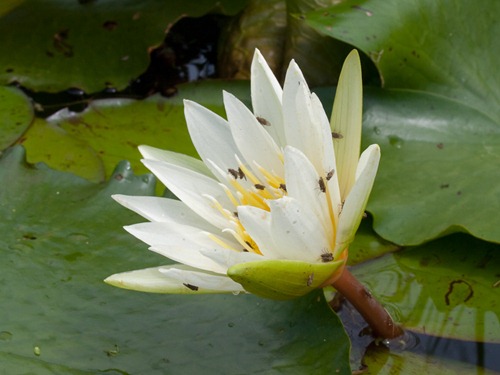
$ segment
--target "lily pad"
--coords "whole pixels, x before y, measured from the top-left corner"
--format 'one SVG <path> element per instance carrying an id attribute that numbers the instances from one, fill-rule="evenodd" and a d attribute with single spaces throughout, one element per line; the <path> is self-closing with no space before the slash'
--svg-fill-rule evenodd
<path id="1" fill-rule="evenodd" d="M 451 375 L 469 375 L 471 374 L 494 375 L 498 373 L 466 363 L 432 356 L 424 356 L 420 354 L 409 351 L 398 352 L 396 351 L 392 352 L 384 347 L 373 347 L 368 350 L 363 361 L 367 367 L 365 375 L 391 375 L 396 374 L 415 375 L 428 374 Z"/>
<path id="2" fill-rule="evenodd" d="M 224 111 L 222 103 L 222 89 L 229 86 L 235 94 L 249 97 L 248 82 L 236 82 L 229 84 L 223 81 L 208 81 L 208 82 L 180 85 L 178 94 L 170 99 L 155 95 L 145 100 L 119 99 L 106 99 L 92 101 L 88 108 L 80 113 L 62 110 L 45 120 L 41 120 L 28 130 L 22 139 L 27 151 L 27 157 L 30 162 L 44 162 L 54 168 L 71 172 L 94 181 L 98 178 L 110 176 L 116 164 L 122 160 L 130 160 L 136 173 L 143 173 L 147 171 L 140 161 L 141 157 L 136 147 L 143 144 L 195 156 L 197 155 L 188 133 L 184 116 L 183 98 L 200 102 L 221 115 Z M 96 155 L 102 165 L 96 162 Z M 91 170 L 92 164 L 97 169 Z"/>
<path id="3" fill-rule="evenodd" d="M 193 2 L 179 1 L 146 0 L 138 2 L 133 0 L 70 1 L 62 0 L 25 0 L 0 14 L 0 33 L 3 37 L 0 42 L 0 64 L 3 68 L 0 74 L 0 82 L 5 83 L 16 81 L 33 90 L 54 92 L 64 90 L 70 87 L 77 87 L 87 92 L 97 92 L 111 85 L 120 90 L 126 87 L 130 80 L 140 75 L 147 67 L 149 60 L 148 50 L 161 43 L 170 24 L 182 16 L 200 17 L 218 5 L 220 11 L 235 14 L 244 7 L 245 1 L 223 1 L 205 0 Z"/>
<path id="4" fill-rule="evenodd" d="M 1 282 L 0 299 L 7 302 L 0 312 L 0 358 L 4 372 L 15 375 L 30 372 L 40 374 L 59 372 L 70 374 L 153 374 L 180 373 L 229 374 L 238 372 L 280 374 L 350 374 L 348 357 L 349 343 L 342 326 L 335 315 L 331 314 L 319 291 L 297 300 L 284 302 L 264 300 L 251 295 L 169 296 L 130 292 L 108 286 L 101 281 L 111 273 L 162 264 L 166 259 L 153 253 L 147 253 L 145 245 L 122 230 L 121 226 L 140 221 L 138 216 L 115 203 L 109 196 L 115 193 L 149 195 L 154 192 L 154 179 L 150 176 L 134 177 L 128 163 L 121 163 L 107 184 L 95 184 L 71 174 L 52 170 L 43 165 L 32 166 L 25 164 L 22 146 L 6 151 L 0 161 L 0 180 L 5 183 L 0 192 L 0 232 Z"/>
<path id="5" fill-rule="evenodd" d="M 82 177 L 94 182 L 99 182 L 104 181 L 105 177 L 104 163 L 98 153 L 85 141 L 76 138 L 63 129 L 40 118 L 36 118 L 23 138 L 19 141 L 29 152 L 27 155 L 27 161 L 31 163 L 35 163 L 43 160 L 49 167 L 62 171 L 75 171 Z"/>
<path id="6" fill-rule="evenodd" d="M 366 95 L 365 106 L 363 140 L 365 144 L 378 143 L 382 149 L 381 165 L 368 207 L 374 218 L 374 229 L 383 237 L 401 245 L 415 245 L 452 232 L 467 232 L 482 239 L 500 243 L 500 216 L 496 213 L 500 203 L 500 175 L 497 170 L 500 163 L 500 128 L 482 113 L 453 101 L 427 94 L 396 90 L 373 90 Z"/>
<path id="7" fill-rule="evenodd" d="M 498 264 L 500 264 L 500 245 L 484 242 L 463 234 L 456 234 L 416 248 L 410 248 L 400 252 L 386 255 L 373 261 L 355 266 L 351 272 L 364 283 L 391 313 L 393 317 L 406 328 L 416 332 L 431 335 L 471 341 L 500 342 L 500 310 L 498 306 L 500 295 Z"/>
<path id="8" fill-rule="evenodd" d="M 500 127 L 488 117 L 476 110 L 440 96 L 407 90 L 365 89 L 364 101 L 362 149 L 375 142 L 381 146 L 382 154 L 379 169 L 367 208 L 373 214 L 375 231 L 384 238 L 399 245 L 417 245 L 434 238 L 455 232 L 466 232 L 483 239 L 500 243 L 500 216 L 496 214 L 500 203 L 500 175 L 497 170 L 500 163 Z M 323 88 L 318 91 L 326 109 L 333 99 L 332 89 Z"/>
<path id="9" fill-rule="evenodd" d="M 378 257 L 388 253 L 400 250 L 400 247 L 383 239 L 375 233 L 372 227 L 373 221 L 365 217 L 357 231 L 353 242 L 349 246 L 349 254 L 347 262 L 349 266 L 355 265 Z"/>
<path id="10" fill-rule="evenodd" d="M 29 99 L 18 89 L 11 87 L 0 87 L 0 111 L 1 115 L 0 126 L 0 151 L 13 144 L 22 134 L 28 127 L 32 121 L 34 116 L 33 109 Z"/>
<path id="11" fill-rule="evenodd" d="M 323 33 L 358 47 L 369 55 L 379 70 L 384 88 L 401 88 L 424 91 L 442 95 L 476 109 L 489 117 L 498 124 L 500 120 L 500 76 L 495 55 L 500 48 L 500 26 L 497 17 L 500 12 L 500 3 L 495 0 L 484 0 L 479 8 L 473 1 L 459 0 L 453 2 L 426 0 L 416 2 L 393 0 L 347 0 L 340 4 L 307 14 L 306 19 L 310 25 Z"/>
<path id="12" fill-rule="evenodd" d="M 354 45 L 370 55 L 381 75 L 384 87 L 411 89 L 372 92 L 367 95 L 364 120 L 364 140 L 366 144 L 376 142 L 382 146 L 381 166 L 368 209 L 374 216 L 375 230 L 386 239 L 402 245 L 417 245 L 433 238 L 457 231 L 467 232 L 489 241 L 500 242 L 499 220 L 495 208 L 500 206 L 500 176 L 498 172 L 500 157 L 500 75 L 495 64 L 494 52 L 500 48 L 500 26 L 495 17 L 500 11 L 500 2 L 487 0 L 480 8 L 468 1 L 458 1 L 454 3 L 429 1 L 415 2 L 368 0 L 361 3 L 348 0 L 341 4 L 307 14 L 308 23 L 324 33 Z"/>

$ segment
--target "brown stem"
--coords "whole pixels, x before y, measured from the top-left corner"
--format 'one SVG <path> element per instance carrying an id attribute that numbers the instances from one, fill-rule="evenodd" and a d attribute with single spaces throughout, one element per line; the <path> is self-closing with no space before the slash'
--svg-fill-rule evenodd
<path id="1" fill-rule="evenodd" d="M 383 307 L 359 281 L 349 272 L 345 267 L 342 275 L 331 284 L 334 288 L 344 296 L 357 310 L 369 325 L 372 330 L 374 335 L 381 338 L 392 339 L 402 335 L 403 331 L 401 327 L 395 324 L 392 318 L 389 314 Z"/>

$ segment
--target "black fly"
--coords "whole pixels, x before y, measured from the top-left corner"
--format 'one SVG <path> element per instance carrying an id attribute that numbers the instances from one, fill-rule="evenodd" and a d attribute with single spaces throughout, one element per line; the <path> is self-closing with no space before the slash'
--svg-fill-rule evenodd
<path id="1" fill-rule="evenodd" d="M 188 283 L 183 283 L 184 286 L 193 291 L 198 291 L 199 289 L 199 287 Z"/>

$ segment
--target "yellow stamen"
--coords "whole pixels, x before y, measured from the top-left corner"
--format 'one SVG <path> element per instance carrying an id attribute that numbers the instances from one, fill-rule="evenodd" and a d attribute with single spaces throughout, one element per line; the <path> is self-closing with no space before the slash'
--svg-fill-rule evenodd
<path id="1" fill-rule="evenodd" d="M 227 196 L 231 201 L 234 205 L 234 206 L 238 206 L 239 204 L 238 200 L 236 198 L 232 192 L 229 189 L 226 185 L 222 184 L 221 185 L 221 186 L 224 190 Z"/>
<path id="2" fill-rule="evenodd" d="M 216 243 L 223 247 L 227 249 L 234 250 L 233 248 L 220 238 L 211 233 L 207 233 L 208 237 Z"/>
<path id="3" fill-rule="evenodd" d="M 245 175 L 254 185 L 257 184 L 261 183 L 261 182 L 247 167 L 240 162 L 239 164 L 239 168 L 243 171 Z"/>
<path id="4" fill-rule="evenodd" d="M 228 210 L 223 207 L 214 197 L 207 195 L 205 195 L 206 198 L 210 200 L 214 208 L 216 208 L 226 219 L 230 220 L 234 220 L 234 215 Z"/>
<path id="5" fill-rule="evenodd" d="M 227 232 L 231 233 L 233 236 L 243 248 L 249 252 L 255 253 L 261 255 L 262 255 L 257 245 L 245 231 L 241 224 L 235 229 L 237 230 L 224 230 Z"/>

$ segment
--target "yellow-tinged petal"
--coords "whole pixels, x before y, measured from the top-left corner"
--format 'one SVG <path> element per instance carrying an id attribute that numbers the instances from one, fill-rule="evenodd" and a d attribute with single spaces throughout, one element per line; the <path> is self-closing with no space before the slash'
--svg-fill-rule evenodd
<path id="1" fill-rule="evenodd" d="M 340 76 L 330 121 L 334 143 L 335 153 L 341 198 L 342 202 L 345 200 L 355 181 L 355 174 L 360 152 L 362 121 L 362 83 L 360 59 L 357 51 L 353 50 L 345 60 Z"/>
<path id="2" fill-rule="evenodd" d="M 241 286 L 224 276 L 202 271 L 180 264 L 175 264 L 120 273 L 112 275 L 104 280 L 107 284 L 117 287 L 130 290 L 153 293 L 176 294 L 199 294 L 238 293 L 243 291 Z"/>
<path id="3" fill-rule="evenodd" d="M 361 221 L 376 175 L 380 158 L 380 147 L 374 143 L 366 149 L 361 156 L 356 173 L 356 180 L 354 185 L 344 204 L 337 230 L 337 234 L 335 248 L 333 253 L 335 258 L 354 240 L 355 234 Z"/>

